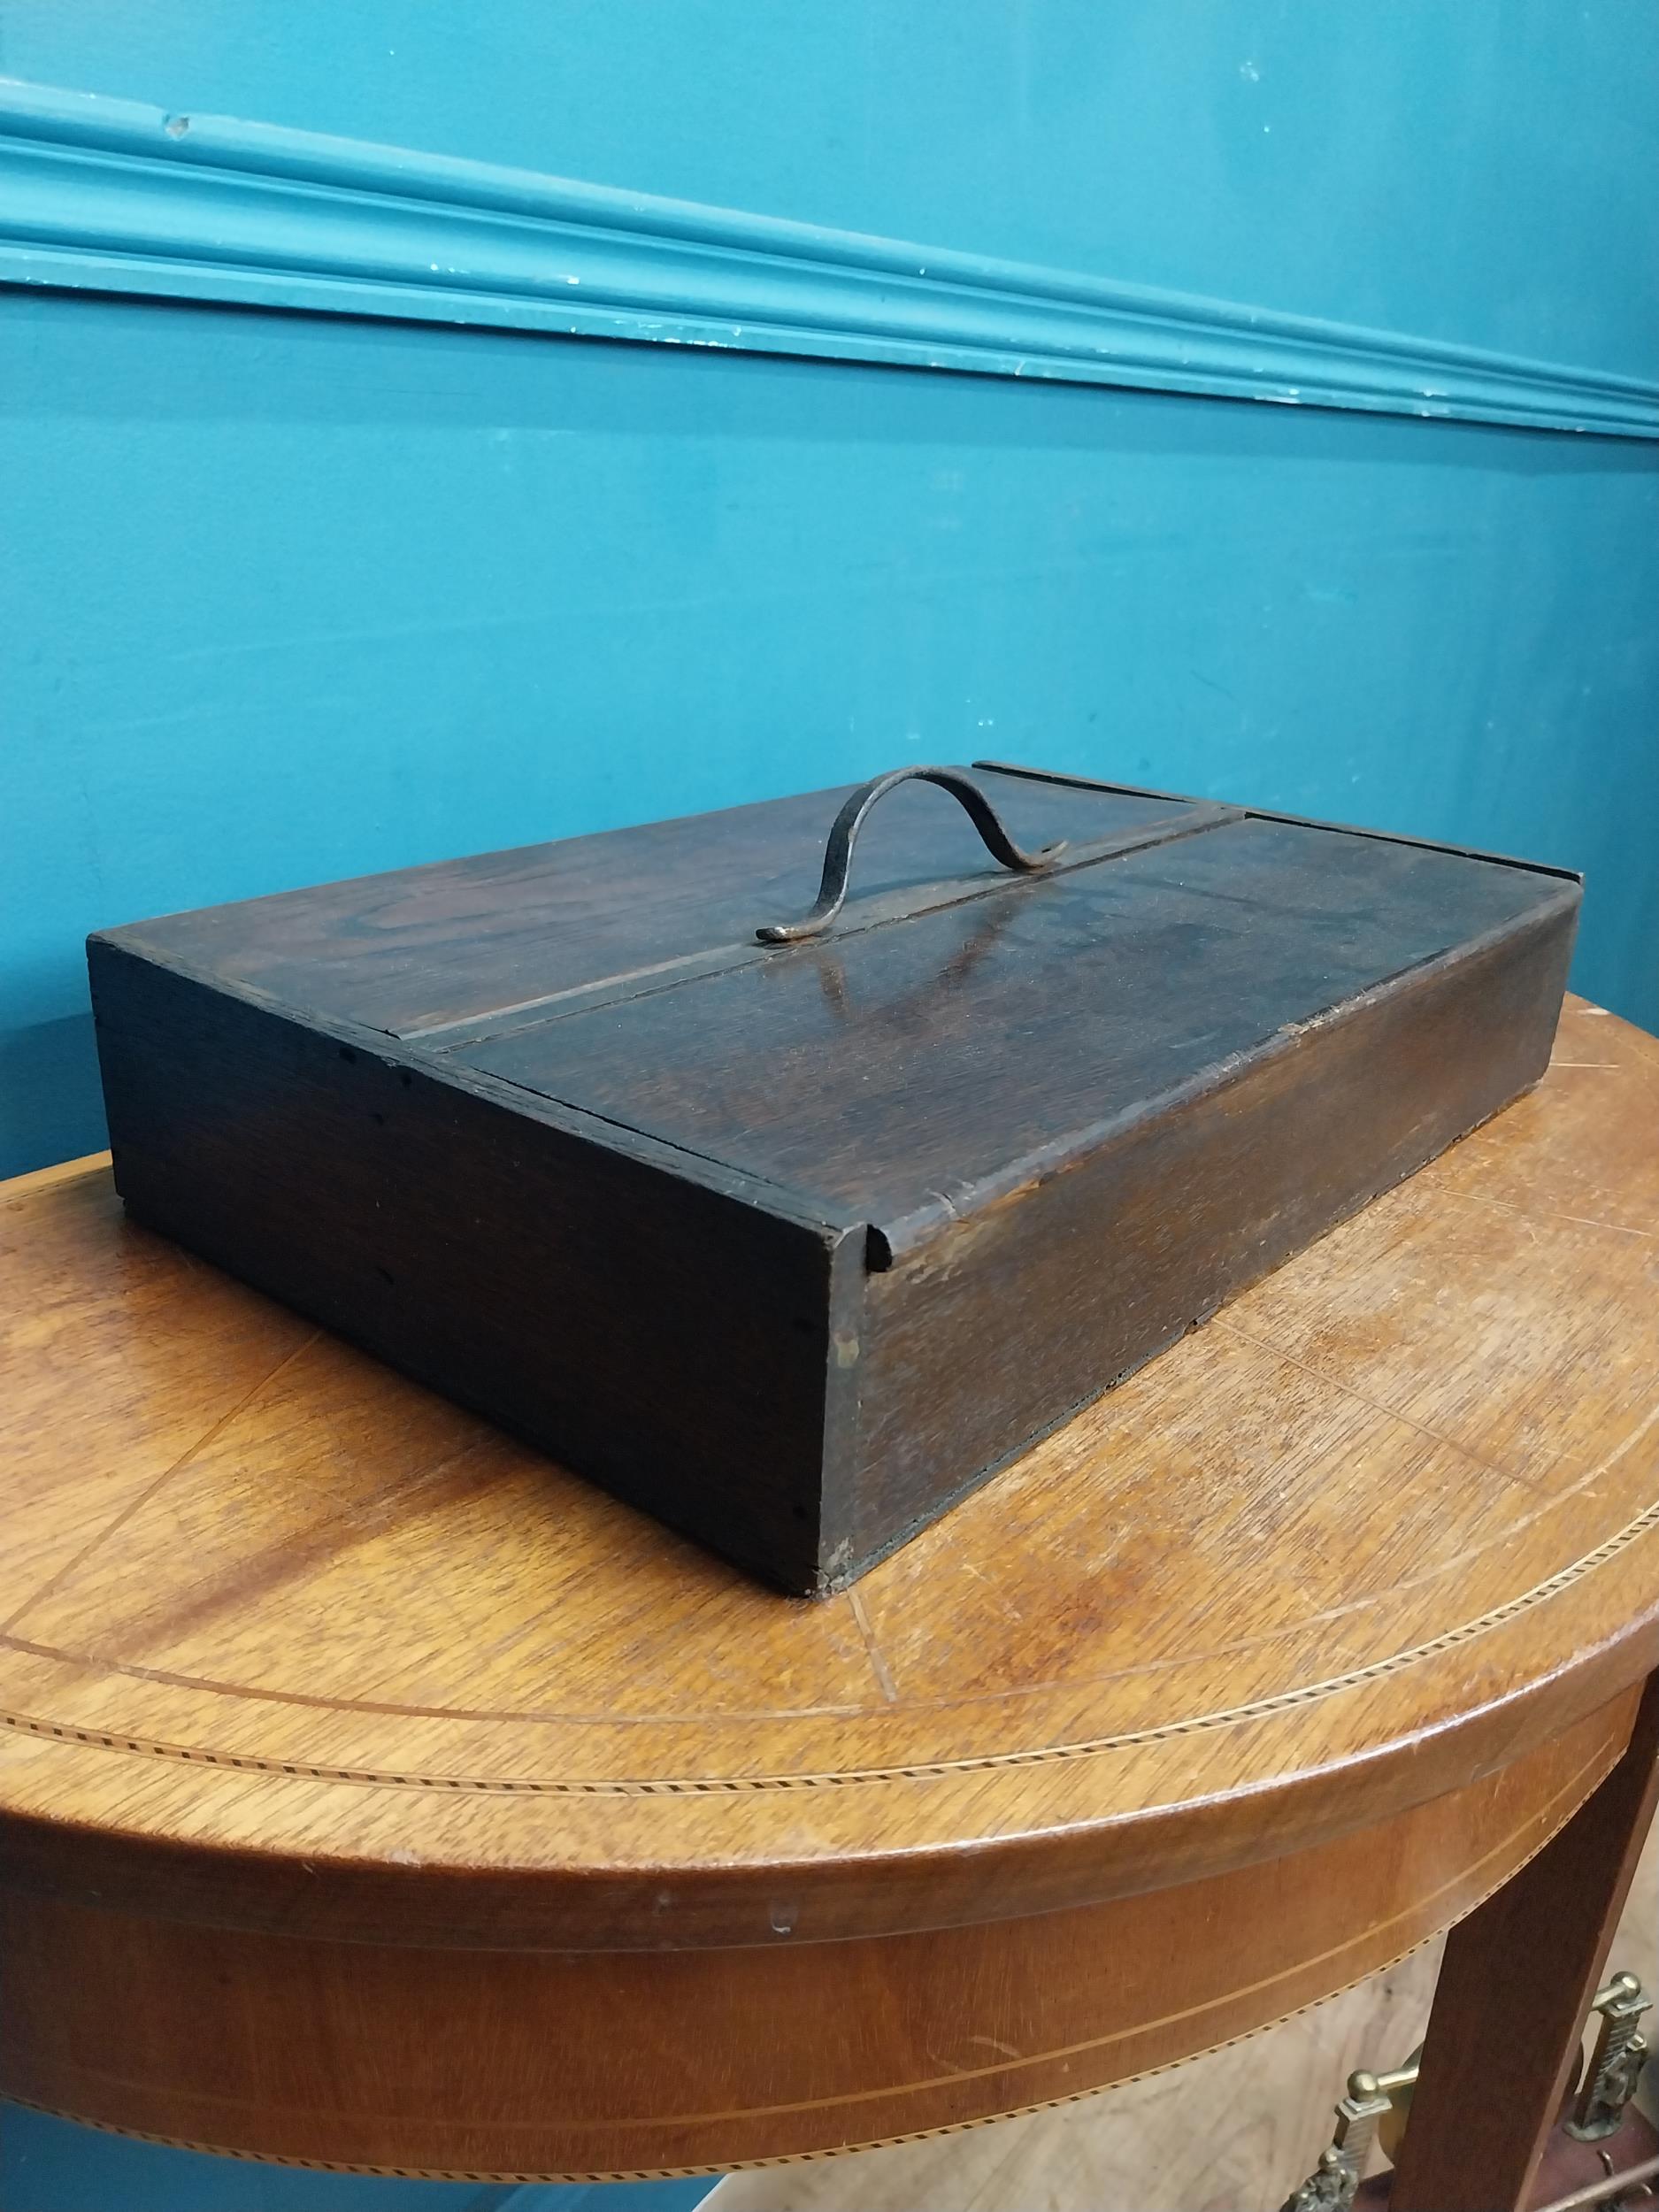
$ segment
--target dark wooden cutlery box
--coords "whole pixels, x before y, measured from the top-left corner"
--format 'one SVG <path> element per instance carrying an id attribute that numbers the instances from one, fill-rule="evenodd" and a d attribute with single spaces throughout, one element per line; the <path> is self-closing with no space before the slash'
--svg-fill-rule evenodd
<path id="1" fill-rule="evenodd" d="M 840 1589 L 1104 1388 L 1534 1082 L 1548 1062 L 1580 901 L 1572 875 L 1420 842 L 1018 768 L 981 764 L 459 860 L 140 923 L 93 936 L 88 949 L 117 1181 L 132 1215 L 516 1432 L 615 1493 L 790 1592 Z"/>

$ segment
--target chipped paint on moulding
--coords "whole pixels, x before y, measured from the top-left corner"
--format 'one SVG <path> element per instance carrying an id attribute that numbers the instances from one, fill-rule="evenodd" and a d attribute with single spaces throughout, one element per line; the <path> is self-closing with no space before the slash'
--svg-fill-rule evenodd
<path id="1" fill-rule="evenodd" d="M 753 351 L 1648 438 L 1659 437 L 1659 383 L 1626 376 L 1012 261 L 224 117 L 184 115 L 77 90 L 0 81 L 0 281 Z"/>

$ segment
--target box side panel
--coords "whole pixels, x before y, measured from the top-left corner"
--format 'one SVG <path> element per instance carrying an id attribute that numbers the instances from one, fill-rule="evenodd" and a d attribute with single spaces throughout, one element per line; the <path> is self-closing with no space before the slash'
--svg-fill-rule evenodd
<path id="1" fill-rule="evenodd" d="M 818 1569 L 831 1251 L 822 1234 L 439 1078 L 399 1048 L 351 1043 L 104 942 L 88 952 L 118 1185 L 134 1216 L 506 1426 L 611 1491 L 789 1590 L 813 1589 Z"/>
<path id="2" fill-rule="evenodd" d="M 1537 917 L 1468 952 L 1403 976 L 1328 1019 L 1278 1039 L 1228 1079 L 1141 1123 L 1059 1173 L 990 1205 L 895 1261 L 869 1282 L 854 1509 L 854 1572 L 936 1516 L 955 1498 L 1254 1280 L 1430 1159 L 1535 1081 L 1548 1063 L 1578 914 L 1576 894 L 1568 893 Z"/>

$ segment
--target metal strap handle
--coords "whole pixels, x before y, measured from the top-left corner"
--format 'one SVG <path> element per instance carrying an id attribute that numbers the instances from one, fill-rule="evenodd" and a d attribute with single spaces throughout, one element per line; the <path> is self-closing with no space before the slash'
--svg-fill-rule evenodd
<path id="1" fill-rule="evenodd" d="M 963 775 L 948 768 L 923 766 L 904 768 L 874 779 L 854 792 L 842 806 L 828 834 L 818 897 L 810 911 L 797 923 L 759 926 L 755 934 L 761 942 L 793 943 L 822 933 L 838 914 L 847 896 L 852 850 L 859 831 L 875 803 L 891 789 L 910 780 L 926 781 L 946 790 L 960 802 L 992 856 L 1003 865 L 1018 872 L 1037 872 L 1048 868 L 1066 848 L 1064 840 L 1029 854 L 1016 843 L 984 792 Z"/>

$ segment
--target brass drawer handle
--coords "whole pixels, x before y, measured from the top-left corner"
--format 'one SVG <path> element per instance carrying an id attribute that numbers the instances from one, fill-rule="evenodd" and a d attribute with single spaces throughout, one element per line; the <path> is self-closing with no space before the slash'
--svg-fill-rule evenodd
<path id="1" fill-rule="evenodd" d="M 827 840 L 819 892 L 812 910 L 797 923 L 759 926 L 755 933 L 761 942 L 781 943 L 798 941 L 821 933 L 833 919 L 846 900 L 854 842 L 872 806 L 888 791 L 910 780 L 929 782 L 950 793 L 963 805 L 989 852 L 1001 864 L 1018 872 L 1038 872 L 1049 866 L 1066 848 L 1064 840 L 1029 854 L 1015 842 L 987 797 L 977 785 L 950 769 L 919 765 L 892 772 L 864 784 L 848 798 L 833 824 Z"/>

